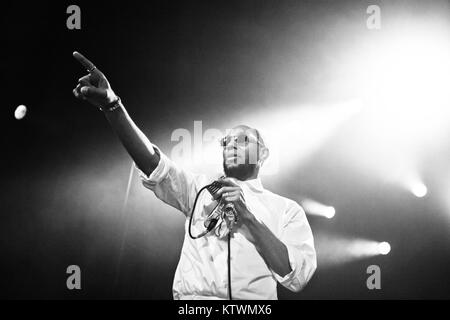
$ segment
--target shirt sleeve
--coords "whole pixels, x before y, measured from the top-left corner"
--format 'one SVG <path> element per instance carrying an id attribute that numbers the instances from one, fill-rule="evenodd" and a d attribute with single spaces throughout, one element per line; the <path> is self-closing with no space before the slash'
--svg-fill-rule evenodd
<path id="1" fill-rule="evenodd" d="M 145 187 L 153 191 L 158 198 L 167 204 L 183 212 L 186 216 L 190 216 L 194 200 L 199 188 L 200 182 L 203 178 L 203 176 L 192 173 L 181 168 L 171 160 L 157 147 L 153 145 L 154 149 L 160 156 L 160 161 L 154 171 L 148 176 L 144 173 L 135 165 L 140 174 L 141 181 Z"/>
<path id="2" fill-rule="evenodd" d="M 274 272 L 273 273 L 277 281 L 286 288 L 294 292 L 298 292 L 302 290 L 311 279 L 317 267 L 317 260 L 312 231 L 306 217 L 304 210 L 297 203 L 293 202 L 289 207 L 284 219 L 282 228 L 281 240 L 286 246 L 288 251 L 289 261 L 292 270 L 293 271 L 284 277 L 282 277 Z"/>

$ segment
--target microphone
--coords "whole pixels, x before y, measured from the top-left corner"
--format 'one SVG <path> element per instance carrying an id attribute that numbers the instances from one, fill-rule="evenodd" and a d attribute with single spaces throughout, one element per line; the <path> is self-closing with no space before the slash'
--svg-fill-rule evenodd
<path id="1" fill-rule="evenodd" d="M 214 182 L 200 189 L 196 196 L 191 212 L 188 231 L 191 238 L 195 240 L 201 238 L 205 236 L 215 228 L 216 228 L 216 235 L 220 238 L 222 238 L 230 233 L 233 227 L 233 223 L 237 222 L 237 213 L 234 207 L 234 204 L 230 203 L 226 204 L 221 198 L 214 209 L 205 220 L 204 225 L 206 230 L 198 235 L 193 235 L 191 230 L 193 218 L 197 202 L 201 194 L 206 188 L 212 196 L 216 195 L 217 193 L 224 185 L 218 181 L 214 181 Z M 225 230 L 225 234 L 221 234 L 222 228 L 222 223 L 225 221 L 227 224 L 228 230 Z M 220 220 L 219 228 L 216 227 Z"/>
<path id="2" fill-rule="evenodd" d="M 228 226 L 232 228 L 232 224 L 233 224 L 237 222 L 237 213 L 233 203 L 227 203 L 229 204 L 225 205 L 223 212 L 224 212 L 225 217 L 227 220 Z"/>
<path id="3" fill-rule="evenodd" d="M 225 204 L 221 198 L 217 207 L 207 218 L 204 223 L 204 225 L 207 229 L 207 233 L 208 232 L 212 231 L 216 226 L 218 222 L 221 218 L 226 221 L 228 226 L 231 231 L 233 225 L 237 220 L 237 214 L 234 205 L 231 203 Z M 213 197 L 224 185 L 217 181 L 215 181 L 207 187 L 207 189 Z"/>

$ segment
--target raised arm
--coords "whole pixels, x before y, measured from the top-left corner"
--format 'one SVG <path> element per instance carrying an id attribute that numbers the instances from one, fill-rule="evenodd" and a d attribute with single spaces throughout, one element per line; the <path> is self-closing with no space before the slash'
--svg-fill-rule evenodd
<path id="1" fill-rule="evenodd" d="M 160 160 L 160 155 L 155 150 L 149 140 L 136 125 L 128 114 L 124 106 L 118 97 L 113 91 L 105 75 L 90 61 L 78 52 L 74 52 L 73 55 L 75 59 L 79 61 L 89 74 L 78 80 L 78 86 L 73 90 L 74 96 L 81 100 L 86 100 L 93 105 L 101 109 L 105 115 L 113 129 L 128 152 L 138 167 L 148 176 L 155 170 Z"/>

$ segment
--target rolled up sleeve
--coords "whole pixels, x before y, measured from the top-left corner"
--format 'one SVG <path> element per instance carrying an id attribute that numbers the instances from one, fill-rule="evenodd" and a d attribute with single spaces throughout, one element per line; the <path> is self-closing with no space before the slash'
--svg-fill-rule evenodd
<path id="1" fill-rule="evenodd" d="M 157 147 L 153 146 L 155 150 L 160 156 L 160 160 L 157 166 L 152 173 L 148 176 L 136 167 L 139 171 L 141 180 L 144 186 L 154 192 L 157 198 L 169 205 L 181 211 L 187 216 L 189 216 L 200 181 L 204 178 L 200 175 L 197 175 L 182 169 L 171 160 Z"/>
<path id="2" fill-rule="evenodd" d="M 294 292 L 298 292 L 302 290 L 311 279 L 317 267 L 317 260 L 312 231 L 306 217 L 304 210 L 298 204 L 294 203 L 289 206 L 284 220 L 282 234 L 280 239 L 286 246 L 288 251 L 289 261 L 292 272 L 283 277 L 273 272 L 277 281 L 286 288 Z"/>

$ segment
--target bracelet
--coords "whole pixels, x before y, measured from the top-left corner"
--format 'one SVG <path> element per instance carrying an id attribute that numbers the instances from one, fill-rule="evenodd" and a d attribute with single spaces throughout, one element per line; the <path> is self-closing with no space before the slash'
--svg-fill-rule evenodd
<path id="1" fill-rule="evenodd" d="M 118 95 L 117 98 L 117 99 L 111 103 L 104 107 L 101 107 L 100 105 L 99 109 L 103 112 L 111 112 L 119 108 L 120 108 L 121 104 L 121 99 Z"/>

